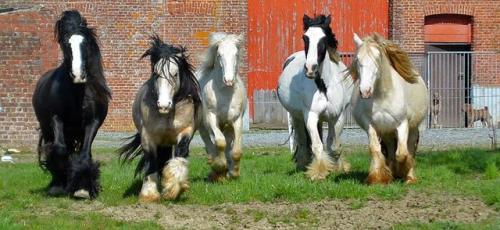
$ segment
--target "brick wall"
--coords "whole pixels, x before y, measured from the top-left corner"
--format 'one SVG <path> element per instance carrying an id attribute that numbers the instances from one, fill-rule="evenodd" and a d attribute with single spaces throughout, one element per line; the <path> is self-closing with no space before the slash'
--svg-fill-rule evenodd
<path id="1" fill-rule="evenodd" d="M 69 9 L 77 9 L 87 18 L 89 25 L 96 28 L 100 40 L 106 76 L 113 93 L 113 98 L 103 130 L 110 131 L 132 131 L 131 105 L 136 91 L 149 76 L 149 60 L 138 60 L 148 46 L 148 36 L 153 32 L 158 33 L 164 40 L 178 44 L 185 45 L 195 66 L 199 64 L 198 58 L 207 45 L 207 37 L 210 31 L 221 31 L 233 33 L 247 33 L 247 5 L 245 0 L 190 0 L 176 1 L 172 0 L 138 1 L 20 1 L 7 0 L 0 3 L 0 9 L 13 8 L 18 10 L 0 13 L 0 105 L 6 110 L 0 113 L 0 144 L 11 146 L 20 146 L 33 147 L 37 136 L 36 130 L 37 124 L 31 104 L 31 96 L 37 80 L 43 72 L 56 66 L 61 57 L 53 37 L 53 25 L 62 11 Z M 246 80 L 246 50 L 244 50 L 241 74 Z"/>
<path id="2" fill-rule="evenodd" d="M 390 32 L 391 38 L 405 50 L 411 52 L 423 53 L 425 51 L 424 34 L 424 22 L 425 16 L 437 14 L 460 14 L 472 16 L 472 51 L 481 52 L 495 52 L 495 55 L 478 55 L 474 63 L 474 68 L 478 71 L 475 77 L 475 83 L 490 86 L 500 86 L 500 77 L 497 76 L 500 72 L 500 43 L 498 38 L 500 37 L 500 1 L 496 0 L 421 0 L 417 1 L 413 0 L 394 0 L 390 2 L 391 27 Z"/>

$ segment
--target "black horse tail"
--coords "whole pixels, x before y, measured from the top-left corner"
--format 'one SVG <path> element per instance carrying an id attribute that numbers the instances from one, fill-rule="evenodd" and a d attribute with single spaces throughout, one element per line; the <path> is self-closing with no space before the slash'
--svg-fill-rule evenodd
<path id="1" fill-rule="evenodd" d="M 135 170 L 135 172 L 134 176 L 136 176 L 141 173 L 145 166 L 145 161 L 143 151 L 143 149 L 141 145 L 141 137 L 140 133 L 136 133 L 135 135 L 125 138 L 125 142 L 127 141 L 129 142 L 125 144 L 117 150 L 117 152 L 122 162 L 122 164 L 124 163 L 133 161 L 136 157 L 141 156 L 141 158 Z"/>

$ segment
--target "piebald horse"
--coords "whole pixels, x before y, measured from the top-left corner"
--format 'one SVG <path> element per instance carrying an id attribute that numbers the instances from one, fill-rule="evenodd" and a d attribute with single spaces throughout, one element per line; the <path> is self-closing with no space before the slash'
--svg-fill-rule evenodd
<path id="1" fill-rule="evenodd" d="M 354 41 L 357 47 L 357 51 L 350 72 L 351 76 L 358 81 L 352 97 L 353 114 L 356 121 L 368 134 L 369 144 L 369 149 L 372 159 L 367 182 L 371 184 L 392 182 L 394 176 L 404 179 L 406 183 L 414 183 L 417 179 L 414 172 L 415 156 L 419 139 L 419 126 L 427 114 L 428 100 L 427 89 L 424 82 L 412 65 L 408 55 L 393 43 L 376 34 L 362 40 L 354 33 Z"/>
<path id="2" fill-rule="evenodd" d="M 203 107 L 202 120 L 199 130 L 207 152 L 209 155 L 208 163 L 212 166 L 212 172 L 209 178 L 214 181 L 223 179 L 227 177 L 232 178 L 236 178 L 240 176 L 240 159 L 242 156 L 242 141 L 243 115 L 246 109 L 246 90 L 243 82 L 239 76 L 238 71 L 243 35 L 238 35 L 222 33 L 212 33 L 209 38 L 209 47 L 205 53 L 202 66 L 198 73 L 202 96 Z"/>
<path id="3" fill-rule="evenodd" d="M 36 116 L 40 125 L 40 137 L 38 145 L 39 162 L 52 176 L 48 191 L 48 195 L 58 195 L 69 194 L 78 198 L 95 198 L 100 191 L 99 178 L 99 165 L 92 160 L 91 148 L 95 135 L 107 116 L 108 104 L 111 97 L 111 90 L 107 87 L 102 64 L 102 59 L 95 32 L 92 28 L 87 27 L 87 20 L 77 11 L 65 11 L 55 25 L 55 35 L 61 48 L 64 59 L 60 66 L 45 73 L 38 82 L 34 92 L 32 101 Z"/>
<path id="4" fill-rule="evenodd" d="M 136 175 L 144 169 L 145 175 L 138 202 L 144 203 L 158 201 L 160 197 L 157 182 L 161 179 L 163 198 L 171 200 L 176 199 L 189 188 L 188 179 L 188 165 L 189 146 L 196 128 L 197 113 L 201 104 L 199 85 L 193 72 L 192 65 L 188 62 L 185 52 L 185 48 L 164 43 L 158 36 L 152 36 L 151 47 L 143 54 L 142 58 L 149 56 L 151 63 L 151 77 L 142 86 L 137 93 L 132 109 L 133 120 L 137 130 L 136 134 L 132 136 L 130 142 L 121 147 L 118 151 L 124 160 L 131 160 L 140 155 L 142 157 L 137 166 Z"/>
<path id="5" fill-rule="evenodd" d="M 353 86 L 352 79 L 344 77 L 346 67 L 341 61 L 337 51 L 337 41 L 330 27 L 331 17 L 322 15 L 312 19 L 305 14 L 303 18 L 304 30 L 303 40 L 305 49 L 288 57 L 278 83 L 278 96 L 281 103 L 289 113 L 291 118 L 294 132 L 294 141 L 296 148 L 294 156 L 298 171 L 307 169 L 306 175 L 313 180 L 322 180 L 333 170 L 349 170 L 349 164 L 345 162 L 340 150 L 340 137 L 345 121 L 345 110 L 349 103 Z M 323 121 L 328 123 L 328 133 L 326 147 L 327 152 L 323 151 L 322 130 Z"/>

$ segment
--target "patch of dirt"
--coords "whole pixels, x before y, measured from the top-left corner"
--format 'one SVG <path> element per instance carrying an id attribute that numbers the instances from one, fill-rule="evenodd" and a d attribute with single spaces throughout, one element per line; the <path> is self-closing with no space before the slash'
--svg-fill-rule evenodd
<path id="1" fill-rule="evenodd" d="M 417 221 L 425 223 L 440 221 L 449 221 L 469 223 L 483 220 L 489 217 L 499 217 L 499 213 L 487 206 L 478 199 L 446 194 L 425 194 L 411 191 L 401 200 L 384 200 L 372 199 L 363 203 L 353 200 L 333 200 L 302 203 L 260 203 L 238 204 L 222 204 L 213 206 L 174 204 L 140 204 L 111 207 L 106 207 L 102 204 L 97 202 L 85 203 L 75 203 L 71 209 L 76 210 L 99 212 L 115 219 L 125 221 L 139 221 L 152 220 L 169 229 L 176 228 L 194 229 L 231 228 L 273 229 L 275 228 L 284 229 L 310 227 L 345 229 L 355 229 L 378 228 L 386 229 L 396 224 Z"/>

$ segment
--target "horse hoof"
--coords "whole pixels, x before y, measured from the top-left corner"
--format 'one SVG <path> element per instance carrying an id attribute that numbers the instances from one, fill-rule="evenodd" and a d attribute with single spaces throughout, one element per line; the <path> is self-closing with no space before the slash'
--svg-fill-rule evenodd
<path id="1" fill-rule="evenodd" d="M 160 200 L 160 195 L 157 191 L 156 193 L 152 193 L 147 195 L 140 194 L 139 197 L 139 203 L 150 203 L 159 202 Z"/>
<path id="2" fill-rule="evenodd" d="M 186 182 L 180 182 L 176 184 L 172 184 L 167 188 L 163 191 L 163 198 L 167 200 L 176 200 L 186 191 L 190 189 L 189 184 L 186 180 Z"/>
<path id="3" fill-rule="evenodd" d="M 417 183 L 417 179 L 414 177 L 407 176 L 405 182 L 406 185 L 409 185 Z"/>
<path id="4" fill-rule="evenodd" d="M 61 186 L 51 186 L 48 191 L 47 190 L 48 195 L 53 196 L 58 196 L 65 195 L 66 193 L 65 189 Z"/>
<path id="5" fill-rule="evenodd" d="M 81 189 L 74 192 L 73 197 L 81 199 L 90 199 L 90 195 L 88 191 L 84 189 Z"/>
<path id="6" fill-rule="evenodd" d="M 226 173 L 219 173 L 215 171 L 213 171 L 209 174 L 208 179 L 211 182 L 222 182 L 226 180 Z"/>
<path id="7" fill-rule="evenodd" d="M 369 173 L 367 180 L 366 178 L 367 183 L 371 185 L 376 184 L 389 184 L 393 179 L 392 175 L 389 169 L 385 168 L 383 169 L 375 170 Z"/>
<path id="8" fill-rule="evenodd" d="M 310 165 L 307 170 L 306 174 L 312 181 L 324 180 L 334 168 L 332 163 L 327 159 L 317 160 L 315 159 Z"/>

